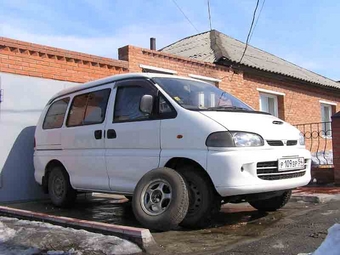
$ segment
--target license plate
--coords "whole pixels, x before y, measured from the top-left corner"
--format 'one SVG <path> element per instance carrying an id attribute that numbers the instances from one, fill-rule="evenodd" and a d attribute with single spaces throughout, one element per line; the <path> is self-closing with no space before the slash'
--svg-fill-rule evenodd
<path id="1" fill-rule="evenodd" d="M 298 158 L 291 158 L 279 159 L 278 162 L 278 171 L 286 171 L 293 170 L 304 169 L 304 164 L 305 164 L 303 156 Z"/>

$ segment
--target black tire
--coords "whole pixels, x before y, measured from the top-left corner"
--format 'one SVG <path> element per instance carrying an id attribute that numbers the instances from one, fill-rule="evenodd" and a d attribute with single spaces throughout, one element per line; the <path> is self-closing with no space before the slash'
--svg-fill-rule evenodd
<path id="1" fill-rule="evenodd" d="M 180 226 L 188 228 L 203 228 L 209 225 L 214 215 L 218 213 L 220 209 L 221 205 L 221 200 L 214 190 L 214 188 L 208 178 L 201 171 L 201 170 L 194 167 L 187 167 L 179 170 L 186 182 L 189 193 L 189 207 L 187 215 L 184 219 L 180 224 Z"/>
<path id="2" fill-rule="evenodd" d="M 53 168 L 48 177 L 48 190 L 50 198 L 53 204 L 58 207 L 69 207 L 74 204 L 75 200 L 76 200 L 77 194 L 76 190 L 73 189 L 70 183 L 68 174 L 67 173 L 63 167 L 58 166 Z"/>
<path id="3" fill-rule="evenodd" d="M 286 191 L 282 194 L 281 195 L 272 197 L 272 198 L 254 201 L 250 201 L 249 204 L 260 211 L 275 211 L 281 208 L 287 204 L 291 196 L 292 192 L 291 190 L 287 191 Z"/>
<path id="4" fill-rule="evenodd" d="M 181 175 L 172 169 L 163 167 L 163 168 L 154 169 L 144 175 L 137 185 L 135 189 L 132 201 L 132 207 L 136 218 L 141 224 L 148 228 L 160 231 L 166 231 L 175 228 L 184 218 L 188 210 L 189 202 L 188 191 L 184 180 Z"/>

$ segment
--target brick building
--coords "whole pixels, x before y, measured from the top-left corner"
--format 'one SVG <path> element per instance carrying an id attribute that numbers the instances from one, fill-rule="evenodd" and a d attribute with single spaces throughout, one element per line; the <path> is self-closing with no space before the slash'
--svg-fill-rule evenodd
<path id="1" fill-rule="evenodd" d="M 253 47 L 249 46 L 241 64 L 237 64 L 244 49 L 245 44 L 216 31 L 212 31 L 192 36 L 175 43 L 159 51 L 145 49 L 133 46 L 126 46 L 118 50 L 119 60 L 106 58 L 34 44 L 4 38 L 0 38 L 0 72 L 36 77 L 55 80 L 81 83 L 107 76 L 127 72 L 140 72 L 144 71 L 161 72 L 185 76 L 189 76 L 207 81 L 231 93 L 256 109 L 268 111 L 286 121 L 294 124 L 318 122 L 330 120 L 331 115 L 340 110 L 340 83 L 334 81 L 288 62 L 282 59 Z"/>
<path id="2" fill-rule="evenodd" d="M 107 76 L 127 72 L 140 72 L 144 71 L 159 72 L 188 76 L 205 80 L 233 94 L 254 108 L 260 110 L 267 111 L 292 124 L 316 123 L 330 120 L 331 115 L 340 110 L 339 102 L 340 94 L 340 83 L 314 73 L 254 47 L 249 46 L 241 64 L 238 64 L 244 49 L 244 44 L 217 31 L 214 30 L 185 38 L 159 51 L 144 49 L 132 46 L 126 46 L 119 49 L 119 60 L 111 59 L 39 45 L 4 38 L 0 38 L 0 72 L 43 78 L 51 80 L 74 82 L 80 83 Z M 324 127 L 320 126 L 319 129 L 328 129 L 330 125 Z"/>
<path id="3" fill-rule="evenodd" d="M 33 188 L 33 167 L 31 162 L 34 127 L 44 106 L 51 96 L 61 89 L 81 83 L 111 75 L 129 72 L 159 72 L 176 75 L 188 76 L 206 81 L 231 93 L 257 110 L 267 111 L 292 124 L 308 123 L 328 121 L 333 113 L 340 111 L 340 83 L 316 74 L 256 48 L 249 46 L 245 55 L 239 65 L 245 44 L 214 30 L 204 33 L 185 38 L 158 51 L 131 46 L 122 47 L 118 51 L 119 60 L 107 58 L 0 37 L 0 132 L 4 135 L 0 144 L 0 201 L 31 199 L 40 195 L 38 189 Z M 23 157 L 22 148 L 27 148 L 30 152 L 27 157 Z M 17 183 L 18 178 L 24 180 L 26 185 Z M 4 186 L 4 179 L 10 184 Z M 324 147 L 329 148 L 330 142 Z"/>

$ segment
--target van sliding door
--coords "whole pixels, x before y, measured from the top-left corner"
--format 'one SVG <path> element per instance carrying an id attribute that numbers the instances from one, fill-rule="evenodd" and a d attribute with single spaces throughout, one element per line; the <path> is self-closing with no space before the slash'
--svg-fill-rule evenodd
<path id="1" fill-rule="evenodd" d="M 112 85 L 104 85 L 102 86 L 82 91 L 76 94 L 72 99 L 72 101 L 66 122 L 66 126 L 62 133 L 63 157 L 63 161 L 70 175 L 71 182 L 74 188 L 86 190 L 109 191 L 108 178 L 105 159 L 105 120 L 107 107 L 112 89 Z"/>

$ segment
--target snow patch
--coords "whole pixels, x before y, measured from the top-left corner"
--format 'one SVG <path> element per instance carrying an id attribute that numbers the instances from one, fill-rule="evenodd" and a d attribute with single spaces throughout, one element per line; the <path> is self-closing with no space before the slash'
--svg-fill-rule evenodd
<path id="1" fill-rule="evenodd" d="M 72 249 L 67 252 L 61 251 L 47 251 L 47 255 L 67 255 L 80 254 L 82 253 L 77 253 L 73 250 L 75 249 Z"/>
<path id="2" fill-rule="evenodd" d="M 320 165 L 329 164 L 333 164 L 333 151 L 331 150 L 329 151 L 320 151 L 316 153 L 312 153 L 312 165 Z"/>
<path id="3" fill-rule="evenodd" d="M 326 238 L 320 246 L 313 254 L 314 255 L 339 255 L 340 247 L 340 224 L 336 224 L 332 226 L 332 227 L 328 229 L 328 234 Z"/>
<path id="4" fill-rule="evenodd" d="M 326 216 L 330 215 L 334 213 L 336 213 L 340 210 L 328 210 L 325 212 L 320 214 Z"/>
<path id="5" fill-rule="evenodd" d="M 280 241 L 276 241 L 278 242 L 272 246 L 273 248 L 280 249 L 284 249 L 285 247 L 282 241 L 278 240 Z"/>
<path id="6" fill-rule="evenodd" d="M 15 230 L 8 227 L 2 222 L 0 222 L 0 243 L 2 243 L 6 242 L 11 239 L 15 236 L 16 232 Z"/>
<path id="7" fill-rule="evenodd" d="M 18 255 L 16 254 L 25 255 L 41 254 L 54 255 L 82 255 L 83 253 L 90 254 L 115 254 L 119 255 L 140 253 L 141 249 L 135 244 L 129 241 L 113 236 L 94 233 L 84 230 L 78 230 L 71 228 L 67 228 L 42 222 L 22 220 L 0 216 L 0 255 Z M 15 240 L 15 244 L 7 241 L 13 238 Z"/>
<path id="8" fill-rule="evenodd" d="M 105 254 L 122 254 L 120 255 L 127 254 L 136 253 L 140 252 L 140 249 L 136 246 L 133 245 L 129 242 L 113 236 L 105 236 L 101 234 L 94 234 L 86 231 L 86 235 L 84 240 L 83 240 L 79 246 L 82 250 L 86 250 L 90 249 L 93 250 L 100 251 Z"/>
<path id="9" fill-rule="evenodd" d="M 29 248 L 17 246 L 10 246 L 5 244 L 0 246 L 0 254 L 3 255 L 33 255 L 40 254 L 41 251 L 39 249 L 35 248 Z"/>

